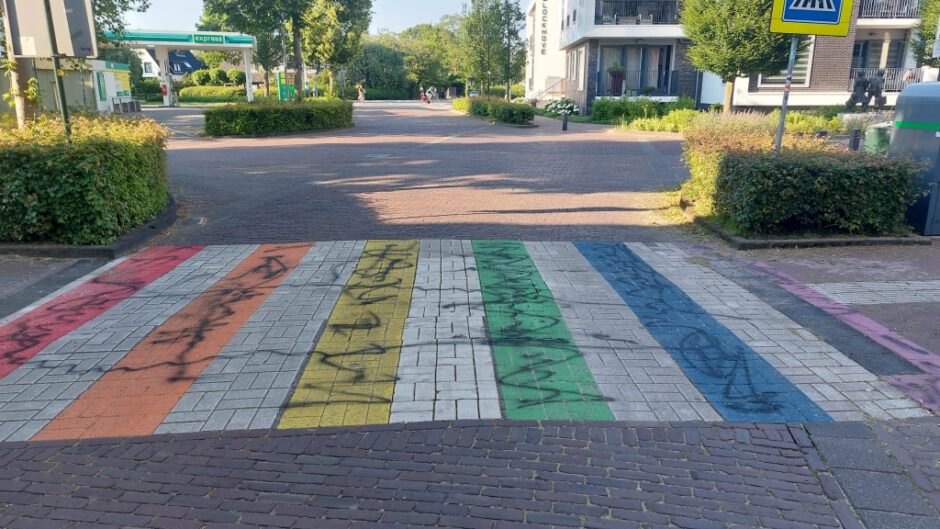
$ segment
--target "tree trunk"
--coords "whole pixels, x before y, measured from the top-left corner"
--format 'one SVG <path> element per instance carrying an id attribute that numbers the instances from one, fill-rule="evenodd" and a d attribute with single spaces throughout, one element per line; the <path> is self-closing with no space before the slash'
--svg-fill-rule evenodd
<path id="1" fill-rule="evenodd" d="M 264 73 L 265 77 L 264 79 L 265 87 L 265 93 L 266 97 L 270 97 L 270 72 L 266 69 Z"/>
<path id="2" fill-rule="evenodd" d="M 733 111 L 734 80 L 725 82 L 725 96 L 723 106 L 723 114 L 730 115 Z"/>
<path id="3" fill-rule="evenodd" d="M 302 34 L 299 17 L 294 19 L 292 24 L 294 51 L 295 84 L 296 98 L 303 99 L 303 70 L 302 55 L 303 51 L 302 46 Z"/>
<path id="4" fill-rule="evenodd" d="M 15 103 L 15 111 L 19 129 L 25 128 L 26 120 L 36 115 L 37 109 L 33 102 L 29 101 L 26 96 L 29 89 L 29 82 L 34 76 L 32 61 L 26 59 L 14 60 L 15 66 L 9 73 L 10 91 Z M 3 15 L 3 21 L 6 39 L 6 48 L 9 56 L 13 50 L 11 31 L 6 15 Z"/>

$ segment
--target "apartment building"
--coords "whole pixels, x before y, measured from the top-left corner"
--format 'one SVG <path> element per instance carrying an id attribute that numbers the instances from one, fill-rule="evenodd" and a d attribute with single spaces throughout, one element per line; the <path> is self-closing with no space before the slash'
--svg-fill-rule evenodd
<path id="1" fill-rule="evenodd" d="M 724 83 L 713 74 L 696 70 L 686 58 L 690 44 L 679 22 L 680 0 L 532 0 L 527 25 L 530 43 L 527 79 L 533 87 L 546 86 L 548 78 L 561 78 L 554 88 L 587 110 L 596 98 L 646 96 L 668 100 L 683 96 L 692 97 L 703 106 L 724 100 Z M 893 105 L 901 88 L 912 82 L 937 81 L 937 69 L 917 68 L 910 51 L 910 41 L 919 22 L 920 0 L 858 0 L 848 38 L 813 37 L 797 64 L 791 103 L 795 108 L 843 104 L 848 99 L 855 76 L 870 76 L 879 69 L 885 70 L 889 105 Z M 786 76 L 756 76 L 737 80 L 734 86 L 735 106 L 757 108 L 779 106 Z M 552 22 L 557 27 L 558 38 L 553 47 Z M 540 24 L 548 22 L 547 30 Z"/>

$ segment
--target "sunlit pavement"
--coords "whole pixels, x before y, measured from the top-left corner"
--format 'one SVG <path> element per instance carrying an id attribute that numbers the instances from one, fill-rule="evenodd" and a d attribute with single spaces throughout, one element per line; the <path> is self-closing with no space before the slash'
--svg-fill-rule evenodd
<path id="1" fill-rule="evenodd" d="M 188 213 L 206 220 L 184 224 L 160 245 L 112 263 L 0 323 L 0 527 L 435 527 L 820 528 L 940 528 L 940 428 L 937 354 L 886 328 L 872 335 L 847 309 L 865 304 L 871 285 L 797 278 L 797 270 L 769 253 L 758 260 L 724 256 L 659 226 L 651 212 L 610 211 L 601 196 L 625 203 L 658 186 L 650 148 L 585 125 L 582 132 L 594 151 L 606 145 L 617 168 L 577 174 L 569 183 L 551 163 L 537 177 L 519 161 L 526 150 L 552 144 L 556 163 L 585 146 L 541 129 L 498 129 L 438 108 L 368 104 L 359 128 L 332 136 L 248 140 L 173 140 L 171 158 Z M 441 141 L 424 138 L 396 162 L 380 157 L 392 146 L 443 124 L 455 130 Z M 262 173 L 245 161 L 270 156 L 294 142 L 293 165 Z M 892 298 L 930 295 L 931 276 L 917 277 L 921 286 L 880 290 Z M 481 185 L 475 170 L 492 163 L 490 175 L 513 184 Z M 333 209 L 306 204 L 321 193 L 340 203 Z M 218 171 L 206 170 L 193 151 L 211 152 Z M 467 175 L 451 181 L 434 173 L 448 167 Z M 488 147 L 472 158 L 471 147 L 489 134 Z M 635 148 L 647 165 L 623 164 Z M 569 200 L 584 200 L 578 211 L 557 211 Z M 382 173 L 378 183 L 362 183 L 362 172 Z M 536 203 L 512 198 L 523 186 Z M 491 156 L 517 141 L 513 156 Z M 414 223 L 388 213 L 408 208 Z M 451 230 L 468 233 L 463 239 L 439 238 Z M 350 237 L 306 237 L 342 230 Z"/>

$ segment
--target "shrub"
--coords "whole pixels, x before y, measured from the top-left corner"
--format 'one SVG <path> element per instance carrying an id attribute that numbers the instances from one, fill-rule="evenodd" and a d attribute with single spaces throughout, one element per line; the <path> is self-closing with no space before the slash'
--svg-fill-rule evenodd
<path id="1" fill-rule="evenodd" d="M 133 94 L 135 98 L 150 101 L 154 101 L 158 100 L 162 101 L 161 84 L 160 80 L 148 78 L 137 82 L 133 87 Z"/>
<path id="2" fill-rule="evenodd" d="M 911 161 L 872 156 L 847 151 L 829 152 L 787 149 L 779 157 L 770 152 L 733 151 L 722 158 L 715 193 L 715 212 L 728 219 L 736 229 L 745 234 L 769 234 L 808 231 L 879 235 L 898 234 L 905 229 L 905 214 L 915 195 L 915 186 L 919 173 L 918 165 Z"/>
<path id="3" fill-rule="evenodd" d="M 791 111 L 787 113 L 786 126 L 787 131 L 795 134 L 814 135 L 822 131 L 837 132 L 842 129 L 842 122 L 838 117 L 830 118 L 817 114 L 797 111 Z M 768 118 L 775 126 L 779 124 L 780 114 L 779 110 L 775 110 L 769 114 Z"/>
<path id="4" fill-rule="evenodd" d="M 740 113 L 729 115 L 710 113 L 701 113 L 692 120 L 685 131 L 684 160 L 690 171 L 692 177 L 682 185 L 681 194 L 683 198 L 695 202 L 697 211 L 705 216 L 713 213 L 716 182 L 722 160 L 729 151 L 746 152 L 765 152 L 773 150 L 776 126 L 766 115 L 754 113 Z M 796 136 L 791 134 L 784 137 L 785 145 L 809 151 L 832 149 L 824 143 L 810 136 Z"/>
<path id="5" fill-rule="evenodd" d="M 410 92 L 408 89 L 400 88 L 366 88 L 366 100 L 406 100 L 411 99 Z M 352 98 L 357 98 L 358 95 L 354 89 L 348 96 Z"/>
<path id="6" fill-rule="evenodd" d="M 198 86 L 207 86 L 211 83 L 212 79 L 211 74 L 209 70 L 198 70 L 192 74 L 192 78 L 194 83 Z"/>
<path id="7" fill-rule="evenodd" d="M 624 124 L 628 124 L 637 119 L 645 119 L 662 117 L 675 110 L 696 108 L 696 104 L 693 99 L 686 97 L 680 97 L 677 101 L 669 103 L 661 102 L 645 97 L 625 98 L 614 99 L 608 98 L 595 100 L 591 114 L 593 120 L 601 122 L 620 121 Z"/>
<path id="8" fill-rule="evenodd" d="M 696 110 L 692 109 L 677 109 L 660 118 L 643 118 L 635 120 L 626 127 L 630 130 L 652 132 L 684 132 L 691 124 L 694 119 L 701 113 Z"/>
<path id="9" fill-rule="evenodd" d="M 528 124 L 533 121 L 535 114 L 534 108 L 526 104 L 509 103 L 495 98 L 462 98 L 454 100 L 454 109 L 476 116 L 487 118 L 500 122 L 511 124 Z"/>
<path id="10" fill-rule="evenodd" d="M 240 102 L 246 101 L 247 96 L 245 90 L 240 87 L 208 86 L 199 86 L 195 87 L 184 88 L 180 92 L 180 102 L 209 103 Z"/>
<path id="11" fill-rule="evenodd" d="M 165 156 L 166 129 L 152 120 L 77 116 L 73 121 L 72 146 L 66 146 L 61 121 L 43 116 L 23 130 L 0 130 L 0 240 L 20 242 L 35 241 L 50 241 L 67 244 L 107 244 L 132 229 L 150 220 L 166 206 L 167 184 Z"/>
<path id="12" fill-rule="evenodd" d="M 210 70 L 210 84 L 216 86 L 221 86 L 229 82 L 229 79 L 227 74 L 223 69 L 219 68 L 215 68 Z"/>
<path id="13" fill-rule="evenodd" d="M 544 109 L 546 112 L 552 115 L 564 115 L 562 114 L 574 115 L 579 114 L 580 110 L 576 103 L 572 99 L 563 98 L 558 100 L 552 101 L 547 104 Z"/>
<path id="14" fill-rule="evenodd" d="M 353 108 L 351 102 L 341 101 L 329 101 L 317 99 L 309 99 L 301 102 L 237 104 L 206 110 L 205 133 L 211 136 L 254 136 L 300 132 L 347 127 L 353 126 Z"/>
<path id="15" fill-rule="evenodd" d="M 237 86 L 241 86 L 245 85 L 246 81 L 246 75 L 244 71 L 239 69 L 232 69 L 227 72 L 228 83 L 229 82 Z"/>

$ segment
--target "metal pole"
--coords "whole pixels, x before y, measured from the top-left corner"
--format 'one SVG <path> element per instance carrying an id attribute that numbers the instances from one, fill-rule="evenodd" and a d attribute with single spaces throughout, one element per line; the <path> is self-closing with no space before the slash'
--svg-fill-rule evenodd
<path id="1" fill-rule="evenodd" d="M 777 132 L 775 148 L 776 154 L 780 155 L 786 122 L 786 118 L 788 107 L 794 67 L 800 40 L 799 36 L 793 36 L 791 40 L 791 45 L 786 81 L 781 109 L 779 126 Z"/>
<path id="2" fill-rule="evenodd" d="M 54 26 L 50 0 L 44 0 L 47 23 L 51 46 L 54 75 L 58 94 L 60 111 L 64 124 L 65 137 L 67 145 L 70 145 L 71 128 L 64 85 L 60 71 L 61 66 Z"/>

